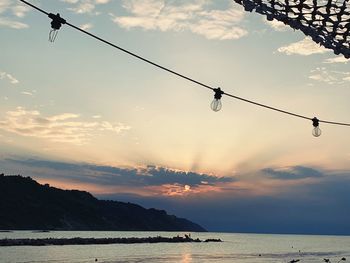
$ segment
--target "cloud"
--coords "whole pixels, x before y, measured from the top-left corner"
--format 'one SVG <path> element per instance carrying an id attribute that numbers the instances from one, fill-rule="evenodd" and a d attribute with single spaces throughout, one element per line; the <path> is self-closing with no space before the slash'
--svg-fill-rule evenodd
<path id="1" fill-rule="evenodd" d="M 319 67 L 310 71 L 309 79 L 311 79 L 315 81 L 322 82 L 326 83 L 330 85 L 339 85 L 344 84 L 350 81 L 350 72 L 344 72 L 340 71 L 328 70 L 324 67 Z"/>
<path id="2" fill-rule="evenodd" d="M 11 5 L 11 1 L 9 0 L 4 0 L 0 1 L 0 14 L 5 12 L 10 6 Z"/>
<path id="3" fill-rule="evenodd" d="M 6 72 L 2 71 L 0 71 L 0 80 L 6 80 L 10 82 L 12 84 L 18 84 L 19 82 L 14 76 Z M 0 19 L 0 23 L 1 25 L 1 21 Z"/>
<path id="4" fill-rule="evenodd" d="M 13 19 L 4 18 L 0 17 L 0 27 L 8 27 L 14 29 L 22 29 L 30 27 L 26 24 L 18 21 L 11 20 Z"/>
<path id="5" fill-rule="evenodd" d="M 82 2 L 77 6 L 73 8 L 70 8 L 68 9 L 78 14 L 91 13 L 95 8 L 95 4 L 91 3 L 93 2 L 86 1 L 84 2 Z"/>
<path id="6" fill-rule="evenodd" d="M 61 0 L 61 1 L 74 5 L 74 7 L 67 8 L 77 14 L 85 14 L 87 13 L 92 14 L 96 7 L 96 5 L 105 4 L 109 3 L 111 1 L 109 0 Z M 98 14 L 96 11 L 94 14 Z"/>
<path id="7" fill-rule="evenodd" d="M 28 6 L 22 5 L 16 5 L 12 7 L 12 13 L 16 16 L 21 18 L 25 16 L 28 11 L 29 13 L 30 9 Z"/>
<path id="8" fill-rule="evenodd" d="M 128 29 L 135 28 L 140 28 L 147 30 L 173 31 L 178 32 L 188 30 L 194 33 L 206 37 L 207 39 L 228 40 L 241 38 L 249 33 L 238 24 L 244 19 L 244 12 L 233 5 L 225 10 L 206 10 L 208 1 L 196 1 L 179 3 L 176 5 L 172 2 L 161 0 L 124 0 L 122 6 L 130 14 L 127 16 L 120 16 L 112 15 L 113 21 L 121 27 Z"/>
<path id="9" fill-rule="evenodd" d="M 29 96 L 31 96 L 31 97 L 35 95 L 31 92 L 23 91 L 22 90 L 21 94 Z"/>
<path id="10" fill-rule="evenodd" d="M 94 26 L 90 23 L 85 23 L 87 24 L 83 24 L 79 27 L 84 30 L 88 30 L 92 28 Z"/>
<path id="11" fill-rule="evenodd" d="M 23 4 L 14 4 L 18 1 L 2 0 L 0 2 L 0 27 L 8 27 L 14 29 L 21 29 L 28 28 L 28 25 L 12 18 L 14 16 L 19 19 L 24 17 L 30 10 L 31 9 L 27 6 Z"/>
<path id="12" fill-rule="evenodd" d="M 315 54 L 322 54 L 330 51 L 323 47 L 318 45 L 309 38 L 307 37 L 302 40 L 301 41 L 290 44 L 289 45 L 278 48 L 277 52 L 283 53 L 287 55 L 298 55 L 307 56 Z"/>
<path id="13" fill-rule="evenodd" d="M 112 195 L 100 195 L 100 198 L 105 198 L 129 202 L 135 202 L 146 207 L 155 207 L 166 210 L 179 216 L 188 218 L 198 223 L 212 231 L 243 233 L 318 234 L 350 234 L 349 222 L 350 218 L 348 211 L 350 194 L 349 190 L 350 184 L 350 171 L 345 171 L 341 173 L 335 172 L 320 177 L 316 177 L 312 184 L 304 184 L 292 185 L 276 195 L 254 196 L 219 195 L 211 196 L 202 196 L 198 198 L 192 195 L 182 199 L 162 196 L 161 198 L 154 196 L 140 196 L 133 194 L 116 193 Z M 285 257 L 291 257 L 290 253 Z"/>
<path id="14" fill-rule="evenodd" d="M 261 171 L 271 178 L 275 179 L 288 180 L 295 180 L 309 178 L 320 178 L 324 176 L 325 175 L 321 172 L 315 169 L 307 167 L 301 166 L 293 166 L 295 167 L 277 168 L 279 169 L 270 168 L 266 168 Z"/>
<path id="15" fill-rule="evenodd" d="M 125 168 L 83 163 L 74 163 L 13 157 L 0 160 L 0 164 L 3 172 L 14 174 L 23 173 L 22 175 L 32 177 L 40 182 L 67 189 L 77 189 L 91 191 L 100 198 L 137 203 L 146 207 L 156 207 L 160 209 L 165 209 L 170 213 L 192 220 L 202 225 L 211 231 L 267 233 L 330 234 L 350 234 L 349 222 L 350 216 L 348 212 L 350 193 L 350 171 L 325 171 L 321 169 L 302 166 L 297 166 L 277 168 L 266 168 L 262 172 L 266 175 L 261 179 L 261 171 L 257 171 L 261 180 L 273 182 L 279 181 L 288 186 L 281 191 L 263 195 L 234 195 L 232 190 L 223 194 L 221 189 L 232 185 L 238 180 L 248 180 L 245 176 L 238 178 L 212 176 L 198 173 L 192 173 L 156 166 L 150 166 L 131 168 Z M 291 184 L 291 181 L 298 181 L 298 184 Z M 277 183 L 274 187 L 281 188 Z M 255 178 L 253 183 L 257 183 Z"/>
<path id="16" fill-rule="evenodd" d="M 103 131 L 111 131 L 117 133 L 130 129 L 130 127 L 121 123 L 113 124 L 106 121 L 84 121 L 78 120 L 79 115 L 70 113 L 66 113 L 50 116 L 43 116 L 39 111 L 27 110 L 21 107 L 17 107 L 14 111 L 7 111 L 4 119 L 0 121 L 0 129 L 9 132 L 15 133 L 24 136 L 47 139 L 51 141 L 58 142 L 72 143 L 74 144 L 81 145 L 87 143 L 92 138 L 96 131 L 102 132 Z"/>
<path id="17" fill-rule="evenodd" d="M 333 58 L 329 58 L 324 61 L 323 63 L 329 64 L 338 63 L 343 63 L 347 64 L 349 61 L 349 59 L 346 59 L 346 58 L 342 56 L 340 56 Z"/>
<path id="18" fill-rule="evenodd" d="M 284 24 L 285 23 L 279 21 L 275 19 L 271 21 L 268 20 L 264 17 L 262 18 L 264 23 L 268 25 L 273 29 L 276 31 L 283 32 L 288 30 L 290 28 Z"/>
<path id="19" fill-rule="evenodd" d="M 177 196 L 202 193 L 208 191 L 219 191 L 221 184 L 234 182 L 235 179 L 228 177 L 218 177 L 192 172 L 186 172 L 163 167 L 151 166 L 132 168 L 125 168 L 79 163 L 69 163 L 54 161 L 31 159 L 19 159 L 9 158 L 4 161 L 14 164 L 17 169 L 24 169 L 38 178 L 50 180 L 60 178 L 60 180 L 69 180 L 72 182 L 97 186 L 108 192 L 117 193 L 137 193 L 143 195 Z"/>
<path id="20" fill-rule="evenodd" d="M 71 4 L 75 4 L 79 2 L 79 0 L 61 0 L 61 1 Z"/>

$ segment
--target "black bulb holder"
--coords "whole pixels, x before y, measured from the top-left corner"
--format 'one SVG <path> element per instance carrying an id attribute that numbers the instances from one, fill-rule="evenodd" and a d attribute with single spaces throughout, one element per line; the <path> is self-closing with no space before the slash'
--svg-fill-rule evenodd
<path id="1" fill-rule="evenodd" d="M 52 29 L 55 30 L 59 30 L 61 28 L 62 24 L 65 24 L 66 22 L 66 20 L 59 16 L 61 15 L 58 12 L 56 15 L 51 13 L 47 16 L 52 19 L 51 24 Z"/>
<path id="2" fill-rule="evenodd" d="M 220 87 L 212 90 L 215 92 L 214 97 L 216 100 L 220 100 L 222 96 L 224 93 L 221 89 Z"/>
<path id="3" fill-rule="evenodd" d="M 60 29 L 63 23 L 64 25 L 66 22 L 66 20 L 61 17 L 59 13 L 55 14 L 50 13 L 48 16 L 48 17 L 52 19 L 51 24 L 51 28 L 52 28 L 50 32 L 49 33 L 49 40 L 50 42 L 54 42 L 56 40 L 59 28 Z"/>
<path id="4" fill-rule="evenodd" d="M 314 126 L 315 128 L 319 126 L 319 119 L 315 117 L 312 119 L 313 124 L 313 128 Z"/>

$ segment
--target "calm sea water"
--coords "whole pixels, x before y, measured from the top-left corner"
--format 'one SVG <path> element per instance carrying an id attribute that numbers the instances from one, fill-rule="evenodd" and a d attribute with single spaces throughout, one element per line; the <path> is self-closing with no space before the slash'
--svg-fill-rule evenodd
<path id="1" fill-rule="evenodd" d="M 72 246 L 18 247 L 0 247 L 0 262 L 52 262 L 56 263 L 71 262 L 95 262 L 95 258 L 100 262 L 131 262 L 135 263 L 152 262 L 166 263 L 173 262 L 189 263 L 194 262 L 230 262 L 245 263 L 268 262 L 288 262 L 293 259 L 299 259 L 303 262 L 324 262 L 322 258 L 330 258 L 332 262 L 337 262 L 344 256 L 350 262 L 350 237 L 332 236 L 277 235 L 218 233 L 191 233 L 191 237 L 200 239 L 213 238 L 220 238 L 225 242 L 219 243 L 201 243 L 169 244 L 165 243 L 155 244 L 128 244 Z M 49 237 L 58 238 L 89 237 L 134 237 L 163 236 L 172 237 L 178 235 L 184 235 L 185 233 L 175 232 L 69 232 L 61 231 L 45 233 L 34 233 L 30 231 L 16 231 L 9 233 L 0 233 L 0 238 L 45 238 Z"/>

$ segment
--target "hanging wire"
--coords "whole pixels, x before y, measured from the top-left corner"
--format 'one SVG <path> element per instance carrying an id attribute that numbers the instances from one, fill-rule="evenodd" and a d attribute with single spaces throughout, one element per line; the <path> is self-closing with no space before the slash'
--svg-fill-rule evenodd
<path id="1" fill-rule="evenodd" d="M 215 92 L 217 91 L 217 89 L 194 79 L 179 73 L 171 69 L 154 62 L 132 52 L 114 44 L 104 39 L 82 29 L 72 24 L 61 18 L 64 23 L 62 23 L 87 35 L 97 40 L 106 44 L 123 52 L 138 59 L 154 66 L 167 72 L 177 76 L 191 82 L 203 87 L 211 90 Z M 311 121 L 313 121 L 313 118 L 291 112 L 274 107 L 254 101 L 250 100 L 222 91 L 221 90 L 221 94 L 250 104 L 278 112 L 288 115 Z M 323 123 L 335 125 L 346 126 L 350 127 L 350 123 L 340 122 L 331 121 L 318 119 L 318 123 Z M 18 0 L 25 4 L 50 17 L 51 14 L 32 4 L 24 0 Z"/>

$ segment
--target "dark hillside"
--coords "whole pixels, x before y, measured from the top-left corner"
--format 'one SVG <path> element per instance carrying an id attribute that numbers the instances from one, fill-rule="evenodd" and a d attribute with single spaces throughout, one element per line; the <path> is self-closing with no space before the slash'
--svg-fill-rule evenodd
<path id="1" fill-rule="evenodd" d="M 147 209 L 135 204 L 113 201 L 105 201 L 97 199 L 87 192 L 74 190 L 63 190 L 40 184 L 28 177 L 16 176 L 8 176 L 0 175 L 0 229 L 5 230 L 11 229 L 42 230 L 128 230 L 151 231 L 206 231 L 202 227 L 188 220 L 169 215 L 163 210 Z"/>

